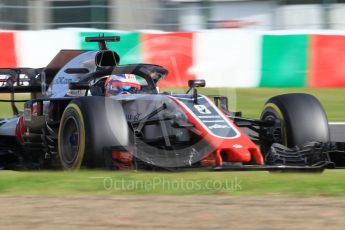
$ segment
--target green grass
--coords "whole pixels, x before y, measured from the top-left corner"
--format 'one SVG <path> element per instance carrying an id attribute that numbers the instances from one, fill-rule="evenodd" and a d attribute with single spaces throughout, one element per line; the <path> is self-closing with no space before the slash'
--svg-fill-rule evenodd
<path id="1" fill-rule="evenodd" d="M 12 117 L 13 115 L 11 107 L 11 104 L 7 102 L 0 102 L 0 118 L 3 118 Z M 25 100 L 29 98 L 29 95 L 25 93 L 21 93 L 23 94 L 16 94 L 15 99 L 18 100 Z M 9 100 L 10 98 L 9 94 L 0 94 L 0 99 L 4 99 Z M 16 103 L 16 105 L 19 110 L 23 110 L 24 106 L 24 103 Z"/>
<path id="2" fill-rule="evenodd" d="M 328 170 L 321 174 L 301 173 L 280 173 L 258 172 L 179 172 L 175 173 L 163 172 L 136 172 L 90 171 L 68 172 L 24 172 L 0 171 L 0 194 L 5 195 L 115 195 L 211 195 L 215 194 L 222 195 L 234 195 L 238 196 L 257 195 L 288 195 L 345 196 L 345 171 L 339 170 Z"/>
<path id="3" fill-rule="evenodd" d="M 205 88 L 198 90 L 204 94 L 216 94 L 225 95 L 229 97 L 230 108 L 234 111 L 242 111 L 244 116 L 253 118 L 257 118 L 259 117 L 265 102 L 272 96 L 280 94 L 296 92 L 308 93 L 317 97 L 321 102 L 325 109 L 330 121 L 345 121 L 345 88 L 325 89 L 292 88 L 241 88 L 237 89 L 225 88 Z M 11 117 L 11 108 L 9 103 L 0 103 L 0 117 Z M 167 89 L 162 89 L 161 91 L 185 92 L 187 89 L 175 89 L 171 90 Z M 18 108 L 22 109 L 23 105 L 18 102 Z M 17 100 L 23 98 L 23 96 L 17 96 Z M 0 94 L 0 98 L 2 98 Z"/>

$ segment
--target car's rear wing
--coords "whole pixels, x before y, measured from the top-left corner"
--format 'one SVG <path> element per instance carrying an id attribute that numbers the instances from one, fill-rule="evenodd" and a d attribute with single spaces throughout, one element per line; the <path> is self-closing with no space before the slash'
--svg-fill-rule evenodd
<path id="1" fill-rule="evenodd" d="M 43 68 L 36 68 L 38 69 L 30 68 L 0 68 L 0 93 L 37 93 L 42 91 L 42 81 L 41 77 Z"/>
<path id="2" fill-rule="evenodd" d="M 43 68 L 36 68 L 38 69 L 30 68 L 0 68 L 0 93 L 10 93 L 10 100 L 0 99 L 0 102 L 7 102 L 11 103 L 12 110 L 14 115 L 17 116 L 20 114 L 14 102 L 22 102 L 27 100 L 15 100 L 15 93 L 30 93 L 32 98 L 36 98 L 42 95 L 43 92 L 45 92 L 45 87 L 44 80 Z"/>

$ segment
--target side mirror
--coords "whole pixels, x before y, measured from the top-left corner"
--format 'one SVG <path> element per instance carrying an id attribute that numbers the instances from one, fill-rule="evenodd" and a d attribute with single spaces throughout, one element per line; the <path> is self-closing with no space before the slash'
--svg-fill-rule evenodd
<path id="1" fill-rule="evenodd" d="M 88 82 L 73 82 L 69 83 L 69 89 L 72 90 L 86 90 L 90 89 L 90 86 Z"/>
<path id="2" fill-rule="evenodd" d="M 202 79 L 198 79 L 200 80 L 189 80 L 188 82 L 188 86 L 191 88 L 201 87 L 205 87 L 206 85 L 206 81 Z"/>

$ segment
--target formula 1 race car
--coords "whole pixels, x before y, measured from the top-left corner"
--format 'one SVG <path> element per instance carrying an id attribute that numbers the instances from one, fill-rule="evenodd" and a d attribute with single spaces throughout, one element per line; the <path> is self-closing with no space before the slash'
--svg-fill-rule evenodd
<path id="1" fill-rule="evenodd" d="M 14 118 L 0 120 L 0 164 L 3 169 L 49 168 L 78 169 L 82 167 L 93 168 L 132 169 L 163 169 L 174 170 L 179 169 L 202 168 L 241 170 L 283 170 L 290 169 L 321 170 L 326 167 L 331 168 L 343 166 L 345 161 L 341 143 L 331 143 L 327 118 L 320 103 L 315 97 L 305 94 L 286 94 L 273 97 L 267 101 L 260 119 L 243 118 L 240 112 L 228 111 L 228 98 L 220 95 L 202 95 L 198 93 L 198 87 L 205 87 L 205 80 L 192 80 L 188 81 L 189 91 L 185 94 L 159 93 L 156 86 L 158 81 L 164 78 L 169 72 L 163 67 L 151 64 L 137 64 L 119 65 L 120 58 L 117 53 L 108 49 L 106 43 L 120 41 L 118 36 L 108 37 L 86 37 L 87 42 L 98 42 L 99 51 L 75 50 L 61 50 L 47 66 L 39 69 L 21 68 L 0 69 L 0 93 L 10 93 L 12 100 L 0 100 L 11 104 Z M 134 81 L 128 87 L 135 87 L 134 91 L 109 95 L 106 91 L 107 82 L 118 74 Z M 30 93 L 31 98 L 27 100 L 14 100 L 15 93 Z M 122 81 L 109 85 L 112 90 L 124 85 Z M 16 106 L 16 102 L 25 102 L 23 111 L 19 111 Z"/>

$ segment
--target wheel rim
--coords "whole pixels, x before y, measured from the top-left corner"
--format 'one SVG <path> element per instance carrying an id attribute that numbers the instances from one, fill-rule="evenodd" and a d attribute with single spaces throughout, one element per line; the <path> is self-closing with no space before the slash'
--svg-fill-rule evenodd
<path id="1" fill-rule="evenodd" d="M 270 128 L 270 132 L 275 142 L 282 144 L 287 144 L 285 143 L 284 142 L 284 132 L 283 127 L 275 127 L 271 129 Z M 273 121 L 277 119 L 278 119 L 282 122 L 278 117 L 272 114 L 267 114 L 269 115 L 265 116 L 263 120 L 266 121 Z"/>
<path id="2" fill-rule="evenodd" d="M 262 115 L 261 114 L 261 119 L 265 121 L 270 120 L 278 120 L 281 122 L 280 125 L 269 128 L 269 132 L 274 140 L 274 142 L 282 144 L 286 146 L 287 146 L 288 141 L 287 140 L 287 132 L 285 123 L 284 118 L 279 108 L 275 105 L 269 104 L 270 105 L 266 105 L 266 106 Z"/>
<path id="3" fill-rule="evenodd" d="M 80 143 L 80 129 L 79 124 L 75 118 L 73 117 L 69 117 L 65 122 L 64 129 L 61 146 L 62 147 L 63 159 L 66 164 L 70 167 L 74 167 L 73 166 L 77 159 L 79 155 Z"/>

